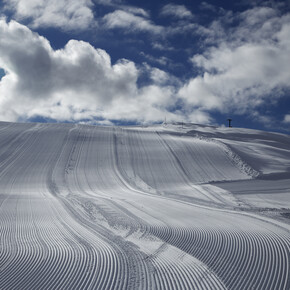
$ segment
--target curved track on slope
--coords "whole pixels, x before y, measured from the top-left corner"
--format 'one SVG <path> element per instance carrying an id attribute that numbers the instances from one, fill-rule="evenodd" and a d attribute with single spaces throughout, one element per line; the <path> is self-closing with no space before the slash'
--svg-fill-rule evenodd
<path id="1" fill-rule="evenodd" d="M 228 210 L 238 202 L 231 195 L 205 183 L 211 181 L 245 179 L 250 178 L 232 162 L 222 146 L 201 139 L 145 130 L 138 130 L 71 125 L 14 124 L 1 123 L 0 131 L 0 289 L 9 289 L 194 289 L 289 289 L 289 250 L 290 240 L 289 227 L 260 217 Z"/>

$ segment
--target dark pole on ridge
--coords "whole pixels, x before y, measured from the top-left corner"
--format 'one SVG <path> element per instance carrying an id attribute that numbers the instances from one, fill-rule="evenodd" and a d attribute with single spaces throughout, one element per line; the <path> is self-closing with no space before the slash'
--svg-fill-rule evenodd
<path id="1" fill-rule="evenodd" d="M 233 127 L 231 125 L 231 123 L 232 119 L 228 118 L 230 119 L 227 119 L 229 123 L 229 128 Z"/>

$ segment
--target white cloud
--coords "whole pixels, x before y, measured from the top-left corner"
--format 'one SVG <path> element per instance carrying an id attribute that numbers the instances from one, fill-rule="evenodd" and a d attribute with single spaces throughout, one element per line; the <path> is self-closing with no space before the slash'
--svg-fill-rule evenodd
<path id="1" fill-rule="evenodd" d="M 148 17 L 150 16 L 148 12 L 148 11 L 145 10 L 141 8 L 137 7 L 124 5 L 120 5 L 119 8 L 123 8 L 120 10 L 124 10 L 135 15 L 137 15 L 145 17 L 149 18 Z"/>
<path id="2" fill-rule="evenodd" d="M 37 116 L 59 120 L 79 121 L 86 120 L 94 121 L 100 119 L 108 122 L 115 119 L 134 120 L 141 122 L 163 121 L 165 113 L 169 120 L 181 120 L 179 112 L 168 112 L 174 108 L 176 100 L 175 88 L 169 84 L 170 76 L 161 70 L 150 68 L 151 82 L 148 86 L 138 87 L 137 83 L 140 72 L 134 63 L 123 59 L 112 65 L 110 57 L 104 50 L 94 48 L 88 43 L 82 41 L 70 40 L 62 50 L 53 50 L 48 41 L 24 26 L 14 21 L 7 23 L 3 18 L 0 22 L 0 67 L 5 69 L 6 75 L 0 80 L 0 112 L 2 120 L 14 121 L 27 119 Z"/>
<path id="3" fill-rule="evenodd" d="M 193 15 L 190 10 L 187 9 L 184 5 L 168 4 L 164 6 L 163 7 L 161 10 L 160 15 L 165 16 L 171 16 L 175 18 L 184 19 L 188 19 L 193 18 Z"/>
<path id="4" fill-rule="evenodd" d="M 157 68 L 151 68 L 151 72 L 150 76 L 153 82 L 157 84 L 163 85 L 168 83 L 169 81 L 170 83 L 171 77 L 166 72 Z"/>
<path id="5" fill-rule="evenodd" d="M 123 34 L 144 32 L 149 33 L 153 36 L 155 36 L 154 41 L 152 41 L 152 47 L 159 50 L 170 51 L 175 49 L 168 43 L 167 37 L 176 34 L 192 33 L 195 29 L 201 29 L 201 26 L 195 23 L 190 23 L 189 21 L 193 16 L 191 12 L 184 7 L 186 6 L 169 4 L 162 8 L 160 15 L 166 16 L 170 15 L 177 19 L 178 21 L 172 25 L 163 26 L 155 23 L 152 20 L 149 13 L 143 9 L 135 7 L 123 5 L 115 5 L 114 7 L 119 9 L 105 15 L 100 22 L 103 24 L 103 28 L 108 29 L 122 29 Z M 156 36 L 159 38 L 157 42 Z"/>
<path id="6" fill-rule="evenodd" d="M 290 122 L 290 114 L 286 114 L 284 117 L 284 121 L 282 122 L 289 124 Z"/>
<path id="7" fill-rule="evenodd" d="M 239 17 L 245 27 L 263 26 L 268 19 L 273 19 L 273 17 L 276 17 L 278 13 L 279 12 L 274 9 L 269 7 L 255 7 L 247 10 L 241 13 L 240 13 Z"/>
<path id="8" fill-rule="evenodd" d="M 214 121 L 213 120 L 208 112 L 206 112 L 201 109 L 196 109 L 189 113 L 188 116 L 188 120 L 193 123 L 200 124 L 210 124 Z"/>
<path id="9" fill-rule="evenodd" d="M 202 10 L 208 10 L 214 12 L 216 12 L 217 8 L 217 7 L 211 4 L 204 1 L 205 2 L 201 2 L 200 7 Z"/>
<path id="10" fill-rule="evenodd" d="M 98 4 L 112 8 L 115 10 L 121 10 L 126 11 L 135 15 L 137 15 L 145 17 L 149 17 L 150 15 L 150 13 L 144 9 L 139 7 L 126 4 L 125 3 L 124 1 L 120 0 L 91 0 L 96 4 Z"/>
<path id="11" fill-rule="evenodd" d="M 155 57 L 150 54 L 147 54 L 142 51 L 140 53 L 141 57 L 142 56 L 147 60 L 152 63 L 153 63 L 165 66 L 170 65 L 172 61 L 166 57 L 164 56 L 159 57 Z"/>
<path id="12" fill-rule="evenodd" d="M 200 70 L 199 76 L 191 78 L 179 91 L 179 96 L 189 105 L 207 110 L 218 110 L 221 112 L 227 112 L 244 113 L 253 110 L 266 103 L 275 102 L 279 97 L 283 96 L 283 90 L 290 88 L 290 72 L 289 68 L 290 58 L 290 47 L 289 43 L 290 35 L 289 14 L 282 17 L 277 18 L 277 12 L 269 8 L 262 8 L 256 8 L 245 12 L 238 17 L 243 21 L 238 26 L 233 29 L 224 29 L 223 35 L 214 46 L 208 48 L 204 53 L 195 55 L 191 59 L 194 66 Z"/>
<path id="13" fill-rule="evenodd" d="M 91 26 L 94 21 L 94 17 L 92 9 L 93 4 L 91 0 L 17 0 L 4 0 L 5 8 L 12 11 L 14 20 L 21 21 L 25 20 L 29 22 L 29 26 L 34 28 L 43 27 L 55 27 L 66 30 L 84 30 Z"/>
<path id="14" fill-rule="evenodd" d="M 152 43 L 152 47 L 157 50 L 164 51 L 173 51 L 175 50 L 174 47 L 171 46 L 163 40 L 163 42 L 162 43 L 158 42 L 154 42 Z"/>
<path id="15" fill-rule="evenodd" d="M 160 34 L 164 29 L 163 27 L 155 24 L 149 19 L 146 16 L 138 14 L 134 14 L 131 9 L 131 11 L 130 11 L 117 10 L 113 12 L 108 14 L 103 17 L 103 20 L 105 24 L 105 27 L 112 29 L 117 28 L 126 29 L 125 32 L 130 32 L 143 31 L 152 33 L 156 34 Z"/>

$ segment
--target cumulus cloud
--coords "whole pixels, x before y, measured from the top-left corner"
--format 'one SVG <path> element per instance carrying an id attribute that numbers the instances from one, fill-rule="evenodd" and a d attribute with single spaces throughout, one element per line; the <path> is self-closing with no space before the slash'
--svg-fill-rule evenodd
<path id="1" fill-rule="evenodd" d="M 168 120 L 178 120 L 182 118 L 178 112 L 174 112 L 176 89 L 169 83 L 170 75 L 158 69 L 148 69 L 151 79 L 150 84 L 139 88 L 137 84 L 140 71 L 133 62 L 123 59 L 112 65 L 110 57 L 104 50 L 96 49 L 88 43 L 82 41 L 70 40 L 63 49 L 54 50 L 46 39 L 33 32 L 28 28 L 14 21 L 7 23 L 3 18 L 0 22 L 0 67 L 4 69 L 5 73 L 0 82 L 0 108 L 2 119 L 11 121 L 24 120 L 38 116 L 63 121 L 102 120 L 107 123 L 111 120 L 134 120 L 138 122 L 151 122 L 163 120 L 166 113 Z"/>
<path id="2" fill-rule="evenodd" d="M 136 32 L 143 31 L 152 33 L 156 34 L 160 34 L 164 29 L 163 27 L 155 24 L 146 16 L 148 15 L 141 15 L 135 11 L 131 9 L 132 10 L 125 11 L 121 10 L 117 10 L 104 16 L 103 19 L 104 24 L 106 28 L 112 29 L 117 28 L 126 29 L 125 33 L 126 32 Z"/>
<path id="3" fill-rule="evenodd" d="M 151 20 L 149 12 L 141 8 L 125 5 L 121 1 L 83 0 L 49 0 L 45 1 L 19 0 L 5 0 L 6 8 L 14 12 L 13 17 L 28 24 L 29 28 L 16 22 L 0 20 L 0 112 L 3 119 L 12 121 L 29 119 L 38 116 L 59 120 L 100 122 L 110 124 L 111 120 L 133 120 L 139 122 L 147 122 L 162 121 L 166 115 L 167 120 L 180 120 L 207 123 L 211 121 L 211 112 L 247 114 L 265 124 L 273 121 L 256 112 L 260 106 L 277 102 L 290 88 L 290 71 L 288 67 L 290 62 L 290 15 L 273 6 L 254 7 L 242 12 L 222 11 L 203 2 L 202 7 L 219 15 L 206 27 L 192 21 L 193 14 L 184 6 L 169 4 L 162 8 L 160 15 L 174 17 L 174 24 L 166 27 L 158 25 Z M 54 26 L 64 29 L 87 29 L 94 21 L 91 3 L 109 5 L 109 9 L 118 9 L 105 15 L 99 22 L 103 29 L 121 29 L 125 33 L 149 32 L 152 47 L 159 52 L 159 57 L 146 51 L 139 54 L 151 65 L 143 64 L 138 65 L 124 58 L 112 64 L 109 54 L 105 50 L 95 48 L 87 42 L 72 40 L 62 49 L 54 50 L 47 39 L 33 32 L 30 28 Z M 190 57 L 194 75 L 186 80 L 179 81 L 166 71 L 172 71 L 173 62 L 164 53 L 168 50 L 177 55 L 178 50 L 170 46 L 178 33 L 184 35 L 197 35 L 201 42 L 201 52 Z M 289 123 L 289 113 L 284 119 L 284 123 Z M 162 50 L 164 56 L 160 56 Z"/>
<path id="4" fill-rule="evenodd" d="M 216 110 L 223 112 L 245 113 L 254 110 L 265 103 L 274 102 L 280 97 L 284 95 L 284 91 L 290 88 L 289 80 L 290 76 L 289 64 L 290 62 L 290 47 L 289 43 L 290 35 L 290 14 L 280 16 L 278 11 L 264 7 L 255 8 L 237 15 L 235 19 L 239 19 L 240 23 L 234 28 L 228 29 L 219 23 L 224 30 L 223 37 L 219 38 L 215 45 L 209 47 L 203 53 L 194 55 L 191 59 L 193 65 L 199 69 L 199 75 L 190 79 L 179 91 L 179 96 L 189 105 L 207 110 Z"/>
<path id="5" fill-rule="evenodd" d="M 160 14 L 162 16 L 171 16 L 175 18 L 182 19 L 188 19 L 193 18 L 193 15 L 190 10 L 187 9 L 184 5 L 168 4 L 162 7 Z"/>
<path id="6" fill-rule="evenodd" d="M 13 14 L 13 18 L 18 21 L 24 21 L 28 22 L 30 27 L 34 28 L 43 27 L 55 27 L 67 30 L 84 30 L 91 26 L 94 21 L 94 17 L 92 9 L 93 4 L 91 0 L 37 0 L 39 1 L 31 0 L 4 0 L 6 10 L 10 10 Z"/>

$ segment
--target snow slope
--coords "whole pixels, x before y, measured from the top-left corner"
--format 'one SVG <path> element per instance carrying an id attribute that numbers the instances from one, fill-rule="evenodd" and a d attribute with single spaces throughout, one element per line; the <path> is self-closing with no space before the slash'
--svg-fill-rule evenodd
<path id="1" fill-rule="evenodd" d="M 32 124 L 0 123 L 0 289 L 227 289 L 289 289 L 290 201 L 290 178 L 289 174 L 290 136 L 243 129 L 216 128 L 189 124 L 142 127 L 100 127 L 66 124 Z"/>

